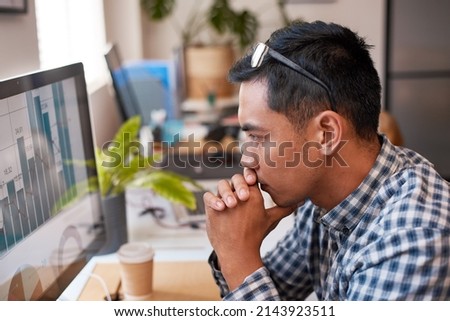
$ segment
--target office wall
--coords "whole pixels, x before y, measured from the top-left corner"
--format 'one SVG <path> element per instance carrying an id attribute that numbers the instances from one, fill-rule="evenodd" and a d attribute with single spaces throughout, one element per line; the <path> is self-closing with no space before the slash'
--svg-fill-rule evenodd
<path id="1" fill-rule="evenodd" d="M 89 94 L 90 113 L 93 132 L 94 144 L 99 147 L 112 140 L 123 121 L 119 113 L 113 90 L 109 84 L 106 84 L 93 91 Z"/>
<path id="2" fill-rule="evenodd" d="M 12 77 L 20 74 L 38 70 L 40 66 L 39 53 L 34 0 L 28 0 L 28 12 L 25 14 L 8 14 L 0 13 L 0 60 L 1 64 L 0 73 L 0 79 Z M 114 99 L 114 95 L 108 83 L 89 92 L 89 94 L 95 141 L 98 146 L 111 139 L 121 122 Z M 117 28 L 120 28 L 125 35 L 121 39 L 125 41 L 127 50 L 125 50 L 127 57 L 134 58 L 140 58 L 142 50 L 139 46 L 141 44 L 140 27 L 140 20 L 138 20 L 135 25 L 137 36 L 133 38 L 132 26 L 127 28 L 123 27 L 127 25 L 126 20 L 122 22 L 122 27 L 116 27 L 109 30 L 111 38 L 121 36 Z M 128 18 L 132 16 L 133 8 L 136 16 L 140 19 L 140 11 L 137 2 L 140 0 L 132 0 L 136 3 L 134 7 L 131 5 L 118 9 L 125 13 L 122 17 L 126 16 Z M 125 2 L 121 0 L 104 0 L 108 4 L 107 8 L 114 7 L 111 10 L 112 14 L 106 16 L 111 17 L 118 13 L 117 2 Z"/>
<path id="3" fill-rule="evenodd" d="M 139 60 L 142 59 L 142 51 L 141 14 L 140 9 L 139 0 L 103 0 L 106 38 L 107 43 L 114 43 L 118 45 L 123 61 Z M 99 147 L 108 142 L 113 138 L 123 121 L 120 115 L 114 90 L 110 81 L 95 89 L 89 94 L 91 111 L 91 119 L 93 126 L 94 144 Z M 105 73 L 110 74 L 105 65 Z"/>
<path id="4" fill-rule="evenodd" d="M 0 79 L 12 77 L 16 75 L 33 71 L 39 68 L 39 56 L 37 34 L 35 13 L 34 4 L 34 0 L 28 0 L 28 12 L 25 14 L 12 14 L 0 13 L 0 60 L 1 64 L 0 73 Z"/>
<path id="5" fill-rule="evenodd" d="M 286 7 L 290 19 L 301 18 L 307 21 L 322 20 L 329 22 L 334 22 L 345 25 L 358 32 L 361 36 L 365 37 L 368 43 L 374 46 L 371 53 L 382 82 L 384 78 L 384 58 L 385 46 L 384 42 L 385 10 L 385 0 L 359 0 L 297 1 L 293 0 Z M 202 6 L 199 7 L 199 0 L 184 0 L 177 2 L 177 7 L 174 15 L 175 21 L 164 21 L 160 23 L 151 22 L 143 14 L 142 21 L 142 30 L 144 57 L 166 59 L 171 57 L 173 49 L 180 44 L 180 33 L 176 31 L 183 26 L 189 13 L 194 9 L 198 11 L 205 7 L 210 0 L 201 2 Z M 235 9 L 245 7 L 257 12 L 262 26 L 259 31 L 259 39 L 264 40 L 269 37 L 271 32 L 282 25 L 281 17 L 276 5 L 277 0 L 229 0 Z"/>
<path id="6" fill-rule="evenodd" d="M 142 59 L 143 55 L 142 30 L 141 25 L 140 0 L 104 0 L 105 26 L 106 36 L 107 42 L 117 44 L 120 50 L 123 60 L 125 61 Z"/>

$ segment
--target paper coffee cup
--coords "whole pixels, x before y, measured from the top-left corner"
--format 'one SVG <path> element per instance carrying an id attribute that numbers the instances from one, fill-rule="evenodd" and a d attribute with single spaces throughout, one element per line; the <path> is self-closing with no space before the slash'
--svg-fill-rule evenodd
<path id="1" fill-rule="evenodd" d="M 151 296 L 153 288 L 153 265 L 154 251 L 148 244 L 141 242 L 131 242 L 122 245 L 119 249 L 117 253 L 120 264 L 120 270 L 122 285 L 122 290 L 125 300 L 148 300 Z"/>

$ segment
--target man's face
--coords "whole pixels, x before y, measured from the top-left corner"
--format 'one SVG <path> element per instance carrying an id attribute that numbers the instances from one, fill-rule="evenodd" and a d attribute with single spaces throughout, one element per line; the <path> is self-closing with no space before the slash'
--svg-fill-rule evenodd
<path id="1" fill-rule="evenodd" d="M 308 137 L 312 137 L 313 133 L 308 124 L 301 132 L 291 124 L 286 116 L 271 110 L 267 104 L 267 85 L 263 82 L 245 82 L 241 84 L 239 98 L 239 121 L 246 138 L 242 146 L 243 151 L 242 166 L 253 168 L 256 172 L 261 189 L 269 193 L 276 204 L 280 206 L 294 206 L 305 200 L 315 188 L 315 161 L 319 155 L 317 146 L 312 143 L 308 143 Z"/>

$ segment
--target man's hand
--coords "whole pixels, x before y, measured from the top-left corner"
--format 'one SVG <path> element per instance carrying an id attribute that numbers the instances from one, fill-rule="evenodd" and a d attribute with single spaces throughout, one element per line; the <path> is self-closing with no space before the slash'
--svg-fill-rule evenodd
<path id="1" fill-rule="evenodd" d="M 256 184 L 256 176 L 253 171 L 249 170 L 243 175 L 234 175 L 230 183 L 222 180 L 219 184 L 217 197 L 211 193 L 205 193 L 204 199 L 207 216 L 207 231 L 209 239 L 218 257 L 222 272 L 231 291 L 240 285 L 245 278 L 263 265 L 260 254 L 260 248 L 263 240 L 267 235 L 278 223 L 281 219 L 293 212 L 295 208 L 274 207 L 269 209 L 264 209 L 264 200 L 261 192 Z"/>
<path id="2" fill-rule="evenodd" d="M 254 186 L 257 182 L 257 178 L 256 173 L 252 170 L 248 168 L 244 168 L 243 175 L 237 174 L 232 177 L 231 182 L 224 180 L 219 181 L 217 188 L 219 193 L 215 195 L 209 192 L 205 193 L 204 198 L 205 206 L 213 209 L 217 211 L 222 211 L 228 208 L 232 208 L 236 206 L 239 201 L 244 201 L 248 200 L 249 196 L 249 186 Z"/>

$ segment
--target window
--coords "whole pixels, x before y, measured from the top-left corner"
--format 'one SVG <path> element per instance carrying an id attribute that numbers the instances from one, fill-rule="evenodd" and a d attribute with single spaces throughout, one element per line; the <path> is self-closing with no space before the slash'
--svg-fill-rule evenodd
<path id="1" fill-rule="evenodd" d="M 87 85 L 90 90 L 100 82 L 105 81 L 105 67 L 104 54 L 106 42 L 103 6 L 103 0 L 36 0 L 36 15 L 41 68 L 46 69 L 81 61 L 84 67 Z"/>

